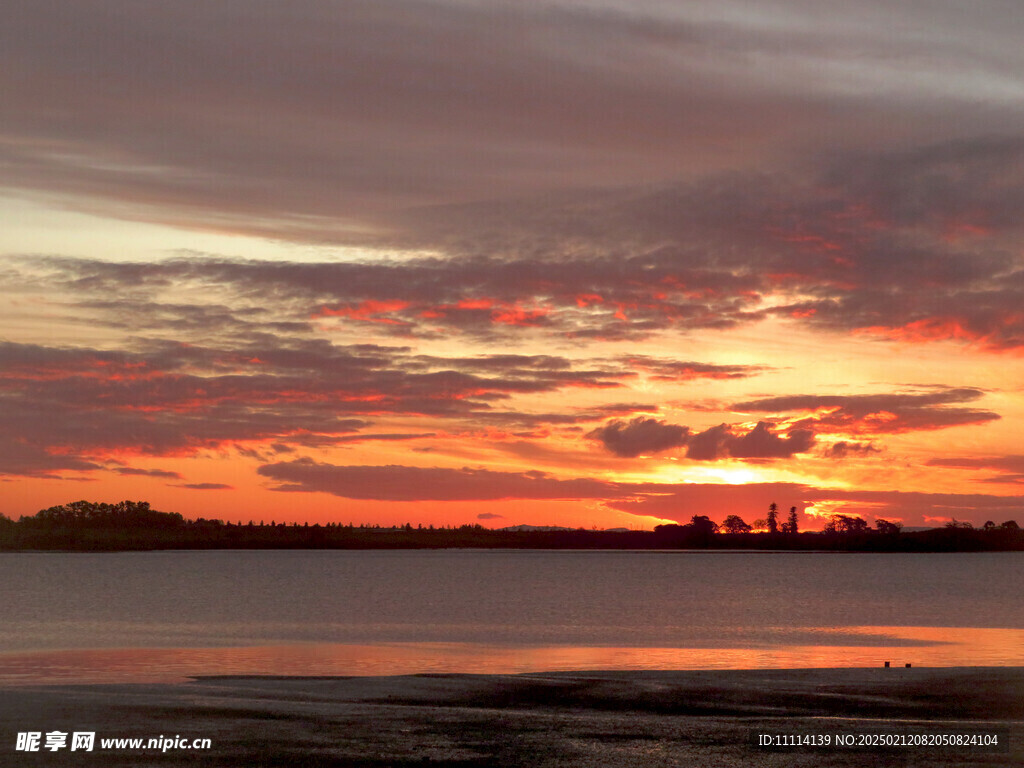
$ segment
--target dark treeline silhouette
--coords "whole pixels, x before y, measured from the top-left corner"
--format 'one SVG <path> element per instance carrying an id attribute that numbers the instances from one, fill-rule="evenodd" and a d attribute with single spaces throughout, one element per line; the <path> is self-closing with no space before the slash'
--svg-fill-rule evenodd
<path id="1" fill-rule="evenodd" d="M 457 527 L 356 525 L 261 522 L 236 523 L 205 519 L 187 521 L 179 514 L 154 511 L 147 502 L 124 501 L 113 504 L 80 501 L 49 508 L 15 522 L 0 515 L 0 550 L 119 551 L 161 549 L 327 549 L 478 548 L 567 549 L 686 549 L 815 550 L 896 552 L 1024 550 L 1024 533 L 1013 519 L 1000 524 L 989 521 L 979 528 L 954 520 L 942 528 L 907 532 L 897 523 L 877 519 L 874 529 L 860 517 L 834 514 L 822 532 L 799 532 L 795 506 L 783 524 L 777 523 L 777 506 L 771 504 L 768 520 L 757 520 L 753 527 L 737 515 L 729 515 L 720 526 L 705 515 L 694 515 L 688 524 L 659 525 L 653 531 L 547 530 L 495 530 L 472 524 Z M 769 524 L 775 514 L 776 525 Z"/>

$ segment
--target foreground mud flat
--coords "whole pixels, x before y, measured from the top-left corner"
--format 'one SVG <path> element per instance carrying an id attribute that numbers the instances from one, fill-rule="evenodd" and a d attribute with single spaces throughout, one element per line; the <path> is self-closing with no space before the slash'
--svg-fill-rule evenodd
<path id="1" fill-rule="evenodd" d="M 348 678 L 207 677 L 180 684 L 0 688 L 0 765 L 21 766 L 336 766 L 878 766 L 1014 766 L 1024 764 L 1024 669 L 1009 668 L 776 670 L 692 672 L 589 672 L 510 675 L 437 675 Z M 870 734 L 889 734 L 904 738 L 941 734 L 997 734 L 1000 746 L 867 746 L 857 743 Z M 756 746 L 760 735 L 831 742 L 827 745 Z M 96 733 L 93 751 L 69 749 L 74 732 Z M 40 751 L 18 750 L 18 733 L 40 733 Z M 46 750 L 47 733 L 68 733 L 67 747 Z M 143 739 L 141 746 L 103 744 L 103 739 Z M 209 749 L 179 748 L 198 739 L 209 739 Z M 160 736 L 159 747 L 146 746 Z"/>

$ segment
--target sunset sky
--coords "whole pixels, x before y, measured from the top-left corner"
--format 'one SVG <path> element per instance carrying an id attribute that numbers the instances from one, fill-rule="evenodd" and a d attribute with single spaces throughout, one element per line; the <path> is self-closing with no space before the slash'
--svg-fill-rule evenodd
<path id="1" fill-rule="evenodd" d="M 657 0 L 395 0 L 33 1 L 0 6 L 0 511 L 13 518 L 76 499 L 146 499 L 159 510 L 230 520 L 650 528 L 694 516 L 764 518 L 769 503 L 801 509 L 801 527 L 814 530 L 835 512 L 916 525 L 1024 519 L 1024 6 L 1015 1 Z"/>

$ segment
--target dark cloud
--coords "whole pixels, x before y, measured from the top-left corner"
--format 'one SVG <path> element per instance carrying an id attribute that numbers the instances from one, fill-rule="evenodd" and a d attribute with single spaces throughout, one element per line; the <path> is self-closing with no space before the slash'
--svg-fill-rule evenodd
<path id="1" fill-rule="evenodd" d="M 934 430 L 961 425 L 986 423 L 1001 418 L 997 413 L 953 405 L 972 402 L 984 397 L 984 391 L 973 388 L 934 387 L 930 391 L 883 394 L 848 395 L 786 395 L 735 403 L 729 407 L 735 412 L 785 414 L 812 414 L 799 423 L 818 432 L 833 432 L 851 434 L 888 434 L 924 430 Z"/>
<path id="2" fill-rule="evenodd" d="M 664 381 L 685 381 L 704 378 L 717 379 L 733 379 L 746 378 L 761 373 L 767 369 L 763 366 L 749 365 L 718 365 L 688 361 L 667 360 L 641 355 L 633 355 L 622 359 L 622 363 L 629 368 L 645 372 L 653 379 Z"/>
<path id="3" fill-rule="evenodd" d="M 607 450 L 620 457 L 635 457 L 642 454 L 661 452 L 686 445 L 689 439 L 689 429 L 684 426 L 673 425 L 651 418 L 637 417 L 627 422 L 620 420 L 614 420 L 588 433 L 587 437 L 601 442 Z"/>
<path id="4" fill-rule="evenodd" d="M 785 510 L 794 505 L 801 514 L 819 502 L 841 503 L 840 513 L 861 515 L 870 520 L 878 518 L 899 519 L 908 524 L 939 524 L 954 517 L 963 520 L 985 520 L 996 514 L 1009 518 L 1024 515 L 1024 496 L 1008 496 L 830 489 L 792 483 L 704 484 L 615 483 L 585 478 L 560 480 L 541 472 L 518 473 L 466 468 L 459 469 L 398 466 L 340 466 L 304 460 L 263 465 L 258 473 L 278 483 L 273 490 L 296 492 L 323 492 L 347 498 L 392 501 L 534 499 L 596 499 L 611 508 L 641 516 L 649 516 L 686 523 L 693 514 L 706 514 L 716 521 L 736 513 L 749 522 L 765 516 L 772 502 Z"/>
<path id="5" fill-rule="evenodd" d="M 785 172 L 740 172 L 642 188 L 622 187 L 512 204 L 496 203 L 434 208 L 407 224 L 410 243 L 447 255 L 388 262 L 296 264 L 189 258 L 142 264 L 33 258 L 33 270 L 50 270 L 50 281 L 82 296 L 78 301 L 123 326 L 241 329 L 265 325 L 278 334 L 320 328 L 406 337 L 437 337 L 456 332 L 482 339 L 528 334 L 580 339 L 640 339 L 666 329 L 726 329 L 776 315 L 817 328 L 914 341 L 959 339 L 996 352 L 1024 344 L 1024 321 L 1017 309 L 1024 301 L 1024 275 L 1015 244 L 1022 231 L 1016 214 L 1024 199 L 1024 141 L 987 136 L 899 150 L 825 154 Z M 740 377 L 758 369 L 678 361 L 670 365 L 636 355 L 632 364 L 657 378 Z M 162 295 L 174 285 L 231 297 L 230 304 L 193 309 Z M 109 295 L 124 297 L 119 308 Z"/>
<path id="6" fill-rule="evenodd" d="M 429 338 L 460 332 L 482 340 L 526 333 L 544 333 L 579 339 L 641 338 L 666 328 L 726 328 L 761 317 L 757 310 L 762 279 L 725 269 L 688 265 L 668 252 L 630 256 L 613 255 L 554 260 L 551 254 L 503 259 L 467 255 L 457 259 L 413 259 L 390 263 L 277 263 L 209 258 L 180 258 L 145 264 L 34 257 L 26 269 L 47 270 L 50 289 L 68 291 L 77 307 L 102 312 L 99 320 L 123 328 L 148 329 L 177 328 L 179 332 L 265 332 L 290 335 L 302 331 L 327 331 Z M 638 366 L 649 366 L 655 375 L 671 377 L 731 377 L 758 372 L 757 368 L 676 363 L 635 356 Z M 167 303 L 165 295 L 172 287 L 176 290 L 191 288 L 193 294 L 231 296 L 231 306 L 198 307 Z M 127 294 L 125 302 L 95 301 L 92 297 Z"/>
<path id="7" fill-rule="evenodd" d="M 776 315 L 820 329 L 911 341 L 960 340 L 990 351 L 1010 350 L 1024 344 L 1024 321 L 1017 309 L 1024 301 L 1024 277 L 1017 249 L 1021 228 L 1018 215 L 1024 196 L 1024 141 L 987 136 L 896 151 L 875 150 L 817 158 L 783 173 L 739 173 L 640 190 L 620 190 L 543 210 L 522 206 L 505 214 L 505 242 L 532 241 L 553 255 L 570 253 L 585 241 L 597 259 L 579 272 L 583 287 L 589 274 L 598 278 L 576 298 L 588 310 L 614 309 L 619 325 L 590 316 L 591 328 L 578 330 L 581 337 L 621 338 L 662 328 L 729 327 Z M 593 268 L 609 250 L 627 252 L 620 289 L 601 279 Z M 463 234 L 478 231 L 480 220 L 451 214 Z M 761 300 L 773 295 L 804 297 L 769 306 Z M 481 233 L 478 237 L 500 251 L 502 239 Z M 450 247 L 471 251 L 476 246 L 467 241 Z"/>
<path id="8" fill-rule="evenodd" d="M 796 454 L 808 452 L 815 442 L 813 431 L 803 429 L 790 429 L 786 438 L 772 431 L 772 425 L 763 421 L 747 432 L 738 432 L 735 427 L 726 424 L 722 424 L 691 436 L 688 442 L 687 457 L 691 459 L 706 461 L 724 458 L 762 459 L 789 458 Z"/>
<path id="9" fill-rule="evenodd" d="M 600 498 L 618 494 L 615 484 L 587 478 L 560 480 L 541 472 L 519 473 L 467 468 L 458 469 L 399 466 L 339 466 L 306 459 L 265 465 L 258 468 L 259 474 L 279 483 L 271 490 L 299 492 L 323 492 L 347 498 L 398 501 L 437 500 L 563 499 L 579 499 Z"/>
<path id="10" fill-rule="evenodd" d="M 609 404 L 585 409 L 585 413 L 589 414 L 593 414 L 595 418 L 601 418 L 609 416 L 629 416 L 638 413 L 656 413 L 661 409 L 657 404 L 645 403 L 611 403 Z"/>
<path id="11" fill-rule="evenodd" d="M 15 432 L 6 434 L 0 431 L 0 475 L 18 475 L 43 477 L 54 476 L 54 472 L 63 471 L 92 471 L 102 469 L 103 466 L 85 458 L 60 452 L 55 449 L 49 450 L 45 447 L 34 443 L 30 438 L 20 438 Z"/>
<path id="12" fill-rule="evenodd" d="M 234 490 L 234 487 L 226 484 L 205 482 L 207 483 L 170 484 L 168 484 L 172 487 L 194 490 Z"/>
<path id="13" fill-rule="evenodd" d="M 980 457 L 958 457 L 936 458 L 931 459 L 926 463 L 930 466 L 991 472 L 996 473 L 982 479 L 982 482 L 993 483 L 1024 483 L 1024 455 L 1010 455 L 1006 456 Z"/>
<path id="14" fill-rule="evenodd" d="M 787 436 L 783 437 L 772 431 L 772 426 L 767 422 L 762 421 L 747 433 L 734 436 L 725 442 L 728 454 L 734 458 L 760 459 L 787 458 L 799 453 L 805 453 L 814 445 L 815 439 L 812 431 L 804 429 L 790 429 Z"/>
<path id="15" fill-rule="evenodd" d="M 144 469 L 124 467 L 119 467 L 113 470 L 118 474 L 128 476 L 137 476 L 152 477 L 168 479 L 183 479 L 179 472 L 155 469 Z"/>
<path id="16" fill-rule="evenodd" d="M 304 2 L 293 8 L 226 0 L 215 4 L 186 0 L 164 7 L 121 0 L 82 0 L 69 9 L 47 1 L 4 8 L 0 20 L 1 160 L 6 188 L 120 216 L 302 240 L 361 243 L 440 256 L 368 263 L 289 264 L 180 260 L 172 264 L 65 265 L 67 283 L 103 322 L 125 328 L 172 327 L 223 334 L 257 326 L 285 335 L 323 327 L 415 337 L 532 335 L 632 341 L 668 329 L 725 329 L 779 315 L 816 328 L 912 340 L 959 339 L 996 352 L 1024 345 L 1024 279 L 1018 245 L 1024 201 L 1024 116 L 1018 108 L 1021 22 L 1008 3 L 979 1 L 969 11 L 930 3 L 902 3 L 898 9 L 828 1 L 809 23 L 803 0 L 772 0 L 761 18 L 698 5 L 466 2 Z M 227 294 L 224 304 L 190 307 L 182 297 L 193 285 Z M 680 367 L 654 376 L 731 375 L 726 366 L 716 372 Z M 177 300 L 156 293 L 182 288 Z"/>
<path id="17" fill-rule="evenodd" d="M 655 453 L 686 446 L 686 458 L 702 461 L 711 461 L 725 458 L 758 459 L 789 458 L 796 454 L 806 452 L 815 444 L 814 433 L 806 429 L 791 429 L 785 437 L 773 432 L 771 424 L 762 421 L 746 432 L 724 423 L 698 433 L 691 433 L 689 427 L 669 424 L 652 418 L 637 417 L 629 421 L 614 420 L 588 433 L 587 437 L 598 440 L 611 452 L 620 457 L 633 457 L 646 453 Z"/>
<path id="18" fill-rule="evenodd" d="M 426 223 L 412 222 L 409 237 L 448 256 L 359 263 L 274 263 L 214 258 L 180 258 L 154 263 L 108 263 L 94 260 L 32 259 L 30 268 L 53 288 L 73 292 L 76 305 L 100 315 L 97 320 L 128 328 L 180 327 L 184 331 L 301 333 L 317 330 L 433 339 L 457 332 L 482 340 L 525 335 L 578 339 L 641 339 L 663 330 L 727 329 L 778 315 L 817 328 L 908 340 L 962 340 L 996 352 L 1024 344 L 1024 323 L 1017 308 L 1024 302 L 1024 273 L 1014 244 L 1021 233 L 1016 215 L 1024 196 L 1024 142 L 985 137 L 906 150 L 823 157 L 783 173 L 736 173 L 641 189 L 625 188 L 512 205 L 498 203 L 431 210 Z M 658 379 L 735 378 L 759 372 L 757 367 L 653 360 L 634 354 L 633 367 Z M 196 307 L 167 300 L 172 287 L 226 298 L 226 303 Z M 907 169 L 906 179 L 889 173 L 893 165 Z"/>
<path id="19" fill-rule="evenodd" d="M 499 514 L 493 513 L 481 513 L 477 515 L 477 519 L 484 520 L 502 519 L 505 517 Z"/>
<path id="20" fill-rule="evenodd" d="M 1018 134 L 1019 20 L 1005 3 L 975 2 L 969 16 L 932 4 L 905 3 L 897 9 L 829 2 L 810 27 L 800 1 L 770 3 L 764 11 L 770 22 L 714 9 L 657 4 L 476 3 L 350 0 L 342 7 L 312 1 L 289 7 L 229 0 L 213 4 L 190 0 L 162 6 L 119 0 L 82 0 L 69 8 L 45 2 L 6 6 L 0 19 L 0 89 L 5 95 L 3 160 L 7 185 L 107 201 L 109 208 L 195 226 L 225 226 L 283 238 L 367 239 L 395 221 L 395 210 L 453 201 L 535 196 L 546 190 L 660 178 L 676 169 L 736 168 L 756 157 L 774 159 L 820 145 L 861 146 L 908 135 L 963 136 L 996 125 Z M 913 28 L 913 36 L 886 32 Z"/>
<path id="21" fill-rule="evenodd" d="M 404 441 L 422 439 L 435 437 L 437 433 L 362 433 L 357 435 L 350 435 L 337 438 L 335 443 L 374 441 Z"/>
<path id="22" fill-rule="evenodd" d="M 567 414 L 534 414 L 495 408 L 493 404 L 519 394 L 549 393 L 568 387 L 615 388 L 632 373 L 545 356 L 505 355 L 445 358 L 411 354 L 409 348 L 362 345 L 336 346 L 327 342 L 263 334 L 222 346 L 138 339 L 132 351 L 111 352 L 8 343 L 0 343 L 0 437 L 6 440 L 0 472 L 22 474 L 64 469 L 95 470 L 93 456 L 194 454 L 198 450 L 233 445 L 238 452 L 263 460 L 263 454 L 239 441 L 272 441 L 279 446 L 321 446 L 368 440 L 412 440 L 432 436 L 433 432 L 365 431 L 379 415 L 432 416 L 519 429 L 546 423 L 571 423 L 575 417 Z"/>
<path id="23" fill-rule="evenodd" d="M 843 459 L 857 456 L 862 457 L 881 452 L 872 443 L 862 443 L 847 441 L 839 441 L 834 443 L 826 448 L 823 455 L 828 458 L 837 459 Z"/>

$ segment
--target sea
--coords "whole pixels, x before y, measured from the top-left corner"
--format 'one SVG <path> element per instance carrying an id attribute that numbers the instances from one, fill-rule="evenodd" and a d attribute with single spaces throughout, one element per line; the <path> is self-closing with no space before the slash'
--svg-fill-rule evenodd
<path id="1" fill-rule="evenodd" d="M 425 673 L 517 673 L 561 670 L 724 669 L 912 666 L 1024 666 L 1024 555 L 1017 553 L 824 553 L 808 552 L 455 550 L 171 551 L 104 553 L 0 553 L 0 685 L 67 683 L 168 682 L 209 675 L 383 675 Z"/>

